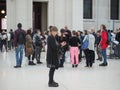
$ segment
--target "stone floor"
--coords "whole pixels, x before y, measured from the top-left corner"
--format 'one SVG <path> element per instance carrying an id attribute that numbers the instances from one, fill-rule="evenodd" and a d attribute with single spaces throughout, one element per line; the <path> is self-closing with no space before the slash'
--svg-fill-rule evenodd
<path id="1" fill-rule="evenodd" d="M 41 65 L 32 66 L 28 66 L 27 64 L 28 62 L 26 58 L 24 57 L 22 68 L 18 69 L 14 69 L 13 67 L 15 64 L 15 55 L 14 50 L 13 50 L 6 53 L 7 52 L 0 52 L 0 90 L 120 90 L 120 60 L 113 60 L 115 59 L 109 60 L 109 66 L 107 67 L 101 67 L 97 66 L 102 62 L 96 61 L 96 62 L 93 67 L 94 68 L 85 68 L 85 60 L 84 60 L 80 63 L 78 68 L 72 68 L 70 63 L 66 63 L 64 68 L 57 70 L 55 74 L 55 80 L 60 83 L 58 84 L 61 85 L 57 88 L 49 88 L 47 84 L 48 82 L 48 70 L 50 70 L 46 67 L 45 60 L 45 53 L 42 53 L 42 58 L 41 60 L 45 63 Z"/>

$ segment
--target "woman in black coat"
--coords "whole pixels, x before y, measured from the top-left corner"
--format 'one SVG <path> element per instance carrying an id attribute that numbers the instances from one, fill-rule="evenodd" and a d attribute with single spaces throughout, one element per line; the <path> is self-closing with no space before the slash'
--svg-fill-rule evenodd
<path id="1" fill-rule="evenodd" d="M 51 31 L 50 29 L 51 34 L 48 38 L 47 41 L 47 45 L 48 43 L 47 48 L 47 67 L 50 68 L 49 75 L 49 81 L 48 86 L 51 87 L 58 87 L 59 86 L 58 83 L 55 82 L 53 78 L 54 76 L 55 69 L 58 69 L 59 65 L 59 61 L 60 57 L 59 59 L 59 54 L 61 46 L 63 46 L 67 43 L 63 42 L 62 41 L 61 45 L 59 45 L 55 37 L 56 37 L 58 29 L 56 28 L 58 27 L 52 26 Z"/>

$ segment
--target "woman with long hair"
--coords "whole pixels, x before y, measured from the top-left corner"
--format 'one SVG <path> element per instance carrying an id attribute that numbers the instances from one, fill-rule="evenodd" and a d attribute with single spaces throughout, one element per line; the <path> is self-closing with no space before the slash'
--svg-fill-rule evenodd
<path id="1" fill-rule="evenodd" d="M 31 35 L 31 30 L 29 30 L 31 29 L 27 30 L 26 41 L 25 47 L 26 55 L 27 56 L 29 61 L 28 65 L 36 65 L 34 62 L 35 54 L 34 54 L 33 41 Z M 31 57 L 32 55 L 32 59 L 31 61 Z"/>
<path id="2" fill-rule="evenodd" d="M 101 40 L 99 45 L 101 46 L 102 51 L 103 63 L 98 66 L 107 66 L 108 65 L 107 60 L 107 55 L 106 50 L 108 46 L 108 42 L 107 44 L 108 38 L 108 33 L 106 29 L 106 26 L 105 25 L 101 25 L 100 29 L 101 31 Z"/>

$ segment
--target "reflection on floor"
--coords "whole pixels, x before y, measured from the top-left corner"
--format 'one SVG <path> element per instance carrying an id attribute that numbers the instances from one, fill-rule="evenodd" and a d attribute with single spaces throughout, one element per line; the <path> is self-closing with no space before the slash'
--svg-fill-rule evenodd
<path id="1" fill-rule="evenodd" d="M 71 64 L 67 63 L 65 64 L 65 68 L 60 69 L 56 71 L 55 76 L 55 80 L 61 85 L 57 88 L 50 88 L 47 86 L 48 80 L 48 70 L 50 70 L 46 67 L 45 60 L 45 53 L 42 53 L 42 57 L 41 61 L 42 61 L 45 63 L 41 65 L 32 66 L 28 66 L 27 63 L 27 58 L 24 57 L 22 68 L 18 69 L 14 69 L 13 67 L 15 64 L 15 55 L 14 51 L 9 51 L 8 53 L 4 52 L 0 53 L 0 90 L 120 90 L 120 60 L 109 60 L 109 66 L 107 67 L 100 67 L 98 66 L 100 62 L 98 61 L 97 60 L 93 67 L 94 68 L 85 68 L 85 62 L 83 59 L 82 63 L 80 63 L 78 68 L 72 68 Z"/>

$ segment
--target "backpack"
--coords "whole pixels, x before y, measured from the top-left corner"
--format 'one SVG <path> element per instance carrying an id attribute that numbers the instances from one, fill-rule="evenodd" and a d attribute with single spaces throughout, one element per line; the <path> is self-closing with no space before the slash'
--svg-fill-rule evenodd
<path id="1" fill-rule="evenodd" d="M 107 33 L 108 37 L 107 38 L 107 42 L 105 42 L 109 45 L 110 45 L 111 39 L 111 35 L 108 31 Z"/>
<path id="2" fill-rule="evenodd" d="M 84 49 L 82 50 L 88 49 L 89 41 L 88 35 L 85 41 L 84 41 L 81 48 Z"/>
<path id="3" fill-rule="evenodd" d="M 14 33 L 10 33 L 11 35 L 11 40 L 15 39 L 14 38 Z"/>
<path id="4" fill-rule="evenodd" d="M 17 40 L 18 44 L 25 44 L 25 34 L 21 31 L 19 31 Z"/>
<path id="5" fill-rule="evenodd" d="M 36 35 L 35 40 L 35 45 L 41 47 L 42 47 L 42 41 L 40 37 Z"/>

